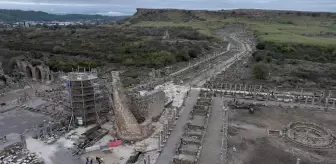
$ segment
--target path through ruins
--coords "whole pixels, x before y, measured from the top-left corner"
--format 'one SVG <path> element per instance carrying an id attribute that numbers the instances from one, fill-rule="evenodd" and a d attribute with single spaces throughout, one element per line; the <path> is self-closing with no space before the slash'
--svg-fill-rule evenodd
<path id="1" fill-rule="evenodd" d="M 196 89 L 192 89 L 190 93 L 190 95 L 186 101 L 185 106 L 181 112 L 180 116 L 177 121 L 176 125 L 162 150 L 162 152 L 158 158 L 156 162 L 156 164 L 168 164 L 172 161 L 179 141 L 184 132 L 184 126 L 187 122 L 189 117 L 189 114 L 192 110 L 197 100 L 199 93 L 200 90 Z"/>
<path id="2" fill-rule="evenodd" d="M 222 137 L 222 133 L 221 131 L 223 123 L 222 116 L 223 100 L 219 97 L 213 97 L 212 106 L 211 117 L 210 115 L 207 131 L 204 140 L 200 158 L 200 164 L 207 164 L 211 161 L 212 164 L 220 164 L 221 162 L 221 157 Z"/>

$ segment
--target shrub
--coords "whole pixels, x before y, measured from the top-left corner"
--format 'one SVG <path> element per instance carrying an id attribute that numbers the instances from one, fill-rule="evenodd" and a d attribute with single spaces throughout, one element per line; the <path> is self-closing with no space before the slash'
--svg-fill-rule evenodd
<path id="1" fill-rule="evenodd" d="M 327 62 L 327 61 L 326 57 L 322 56 L 319 56 L 317 59 L 317 61 L 323 63 Z"/>
<path id="2" fill-rule="evenodd" d="M 265 56 L 265 60 L 268 64 L 269 63 L 272 61 L 272 57 L 268 56 L 266 58 Z"/>
<path id="3" fill-rule="evenodd" d="M 312 60 L 310 56 L 308 55 L 306 55 L 302 58 L 307 61 L 311 61 Z"/>
<path id="4" fill-rule="evenodd" d="M 53 52 L 58 54 L 64 51 L 64 50 L 65 49 L 60 46 L 54 46 L 53 48 Z"/>
<path id="5" fill-rule="evenodd" d="M 189 56 L 192 58 L 197 58 L 198 54 L 198 52 L 194 49 L 190 49 L 188 52 Z"/>
<path id="6" fill-rule="evenodd" d="M 262 80 L 266 80 L 269 73 L 269 67 L 264 63 L 259 63 L 255 65 L 253 69 L 253 74 L 256 79 Z"/>
<path id="7" fill-rule="evenodd" d="M 259 62 L 263 60 L 263 56 L 261 54 L 257 54 L 255 58 L 256 62 Z"/>
<path id="8" fill-rule="evenodd" d="M 260 50 L 264 50 L 265 48 L 265 44 L 261 42 L 259 42 L 256 46 L 257 49 Z"/>

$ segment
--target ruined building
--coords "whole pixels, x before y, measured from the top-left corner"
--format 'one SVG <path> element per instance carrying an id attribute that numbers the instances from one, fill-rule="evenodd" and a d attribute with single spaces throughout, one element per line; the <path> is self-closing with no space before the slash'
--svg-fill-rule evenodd
<path id="1" fill-rule="evenodd" d="M 78 125 L 83 125 L 85 126 L 93 123 L 97 123 L 100 121 L 99 116 L 101 109 L 101 105 L 99 100 L 103 98 L 99 90 L 99 86 L 96 82 L 97 78 L 97 75 L 91 72 L 71 72 L 66 76 L 61 77 L 66 80 L 66 85 L 68 90 L 69 100 L 69 107 L 73 115 L 73 118 Z"/>
<path id="2" fill-rule="evenodd" d="M 50 70 L 48 66 L 44 65 L 43 63 L 39 65 L 34 65 L 27 61 L 25 61 L 17 60 L 13 65 L 12 67 L 20 72 L 24 73 L 28 79 L 29 78 L 30 78 L 35 81 L 44 82 L 50 82 L 54 80 L 55 74 Z"/>
<path id="3" fill-rule="evenodd" d="M 110 73 L 112 77 L 111 93 L 112 105 L 114 110 L 116 126 L 117 131 L 117 135 L 121 138 L 125 140 L 139 140 L 147 137 L 152 133 L 153 129 L 152 121 L 151 117 L 146 117 L 141 123 L 137 121 L 130 109 L 129 102 L 130 102 L 128 98 L 122 88 L 119 75 L 119 72 L 114 71 Z"/>

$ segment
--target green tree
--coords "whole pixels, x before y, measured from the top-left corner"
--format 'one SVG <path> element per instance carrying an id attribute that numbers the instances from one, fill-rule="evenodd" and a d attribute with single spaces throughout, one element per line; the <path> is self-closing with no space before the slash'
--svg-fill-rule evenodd
<path id="1" fill-rule="evenodd" d="M 261 42 L 259 42 L 256 46 L 257 49 L 260 50 L 264 50 L 265 48 L 265 44 Z"/>
<path id="2" fill-rule="evenodd" d="M 253 69 L 253 74 L 256 79 L 262 80 L 266 80 L 268 76 L 269 72 L 269 68 L 268 65 L 267 65 L 264 63 L 259 63 L 255 65 Z"/>
<path id="3" fill-rule="evenodd" d="M 197 58 L 198 54 L 198 52 L 194 49 L 190 49 L 188 52 L 189 56 L 192 58 Z"/>

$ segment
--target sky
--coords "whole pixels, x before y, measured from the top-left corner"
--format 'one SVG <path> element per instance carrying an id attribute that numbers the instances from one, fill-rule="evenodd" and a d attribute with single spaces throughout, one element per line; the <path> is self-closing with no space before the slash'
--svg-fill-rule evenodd
<path id="1" fill-rule="evenodd" d="M 75 13 L 80 14 L 96 14 L 116 16 L 121 15 L 132 15 L 136 12 L 136 8 L 167 8 L 190 9 L 203 9 L 210 10 L 233 9 L 241 8 L 248 9 L 267 9 L 290 10 L 315 11 L 323 11 L 336 12 L 336 0 L 0 0 L 0 8 L 5 9 L 11 9 L 32 10 L 48 12 L 48 13 L 63 14 Z"/>

